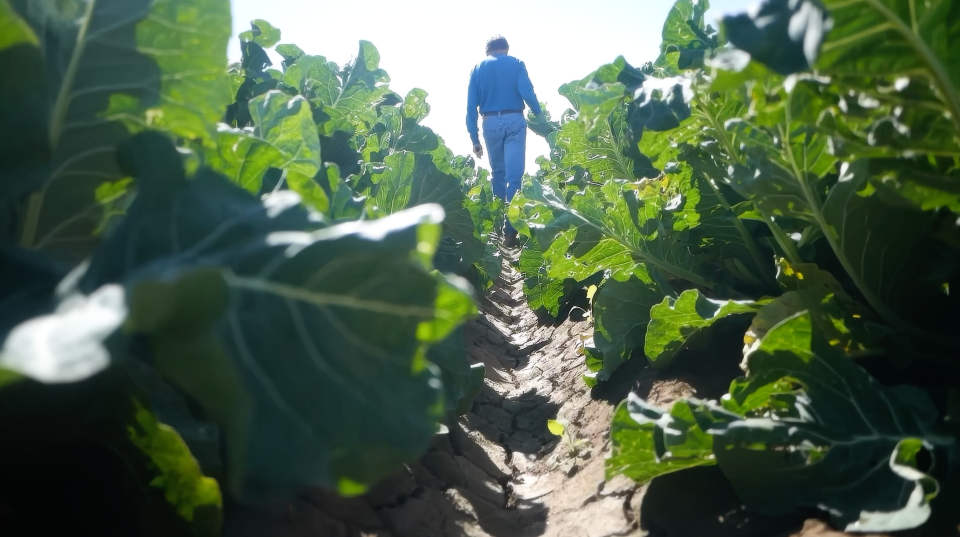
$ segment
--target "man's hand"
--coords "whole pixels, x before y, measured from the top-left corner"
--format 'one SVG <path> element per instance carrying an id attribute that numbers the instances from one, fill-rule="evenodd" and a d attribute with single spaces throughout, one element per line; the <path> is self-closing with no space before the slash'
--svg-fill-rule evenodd
<path id="1" fill-rule="evenodd" d="M 478 143 L 473 145 L 473 151 L 478 158 L 482 158 L 483 156 L 483 150 L 482 145 Z"/>

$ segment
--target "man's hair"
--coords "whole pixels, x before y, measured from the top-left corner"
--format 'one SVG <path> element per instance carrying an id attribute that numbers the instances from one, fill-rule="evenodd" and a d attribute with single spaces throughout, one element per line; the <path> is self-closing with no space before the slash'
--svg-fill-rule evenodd
<path id="1" fill-rule="evenodd" d="M 486 45 L 486 52 L 488 53 L 492 51 L 501 50 L 505 50 L 509 48 L 509 45 L 505 37 L 499 34 L 492 36 L 487 42 Z"/>

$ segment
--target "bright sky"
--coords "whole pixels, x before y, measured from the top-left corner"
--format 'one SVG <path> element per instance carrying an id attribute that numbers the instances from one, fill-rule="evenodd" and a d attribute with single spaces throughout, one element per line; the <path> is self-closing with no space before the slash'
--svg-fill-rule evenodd
<path id="1" fill-rule="evenodd" d="M 233 35 L 248 29 L 250 19 L 265 19 L 282 31 L 281 43 L 295 43 L 308 54 L 321 55 L 341 65 L 357 54 L 359 39 L 371 41 L 381 53 L 381 66 L 391 77 L 390 88 L 402 96 L 415 86 L 428 91 L 432 113 L 423 123 L 436 131 L 456 154 L 470 154 L 471 145 L 465 124 L 467 86 L 470 69 L 483 58 L 486 38 L 499 32 L 509 40 L 512 55 L 525 62 L 539 100 L 546 103 L 555 120 L 570 104 L 556 92 L 561 84 L 581 78 L 621 54 L 635 67 L 658 56 L 662 25 L 673 2 L 668 0 L 485 0 L 471 3 L 436 0 L 366 0 L 360 3 L 307 0 L 233 0 Z M 535 158 L 548 152 L 546 141 L 528 130 L 526 172 L 536 171 Z M 708 19 L 712 22 L 718 14 L 742 10 L 755 0 L 712 0 Z M 238 61 L 241 55 L 236 37 L 229 45 L 230 61 Z M 279 56 L 270 51 L 276 69 L 281 69 Z M 490 168 L 484 157 L 480 165 Z"/>

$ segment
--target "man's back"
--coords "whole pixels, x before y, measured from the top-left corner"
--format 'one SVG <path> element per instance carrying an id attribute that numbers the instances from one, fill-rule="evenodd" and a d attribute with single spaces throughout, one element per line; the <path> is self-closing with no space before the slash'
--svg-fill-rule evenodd
<path id="1" fill-rule="evenodd" d="M 468 98 L 468 106 L 467 125 L 474 145 L 479 142 L 477 123 L 478 119 L 478 107 L 480 114 L 510 110 L 523 111 L 525 102 L 536 115 L 542 113 L 524 63 L 516 58 L 505 54 L 491 54 L 475 66 L 471 73 Z"/>
<path id="2" fill-rule="evenodd" d="M 523 109 L 523 98 L 519 90 L 520 69 L 523 64 L 517 59 L 508 55 L 499 55 L 495 56 L 489 56 L 483 60 L 475 67 L 473 75 L 476 79 L 480 90 L 478 103 L 481 113 L 492 111 L 516 109 Z M 527 70 L 523 66 L 524 76 Z"/>

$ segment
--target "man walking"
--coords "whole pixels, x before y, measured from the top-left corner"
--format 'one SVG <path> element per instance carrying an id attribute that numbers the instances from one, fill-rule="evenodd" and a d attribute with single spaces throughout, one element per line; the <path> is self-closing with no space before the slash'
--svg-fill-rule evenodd
<path id="1" fill-rule="evenodd" d="M 478 133 L 478 109 L 483 118 L 483 135 L 489 154 L 494 195 L 508 203 L 519 189 L 525 163 L 526 121 L 524 115 L 524 101 L 535 114 L 540 115 L 542 111 L 523 62 L 509 55 L 509 45 L 503 36 L 497 35 L 488 40 L 486 47 L 487 57 L 472 69 L 469 85 L 467 119 L 467 128 L 473 144 L 473 149 L 478 158 L 484 156 Z M 517 245 L 517 233 L 507 218 L 504 224 L 504 246 L 513 247 Z"/>

